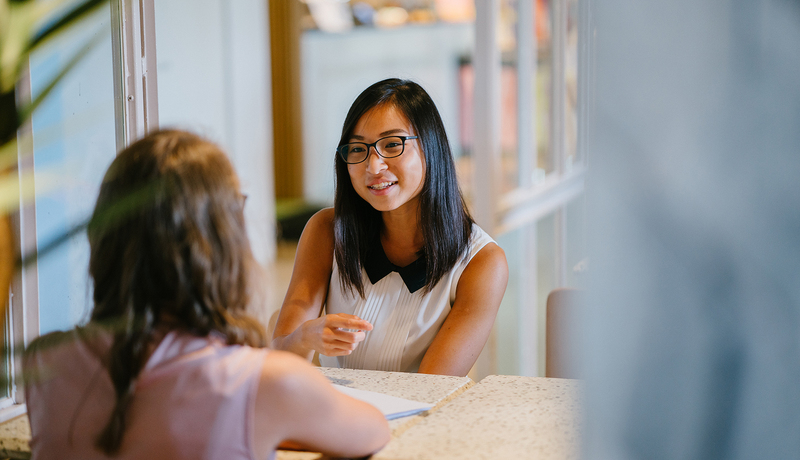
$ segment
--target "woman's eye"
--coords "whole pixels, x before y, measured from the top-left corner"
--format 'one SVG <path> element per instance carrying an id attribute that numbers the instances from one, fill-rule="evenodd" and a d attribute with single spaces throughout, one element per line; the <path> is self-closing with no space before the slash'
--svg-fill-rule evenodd
<path id="1" fill-rule="evenodd" d="M 396 142 L 391 142 L 386 144 L 386 148 L 395 148 L 400 146 L 400 143 Z"/>
<path id="2" fill-rule="evenodd" d="M 355 146 L 350 149 L 349 150 L 350 153 L 359 153 L 364 151 L 364 148 L 360 146 Z"/>

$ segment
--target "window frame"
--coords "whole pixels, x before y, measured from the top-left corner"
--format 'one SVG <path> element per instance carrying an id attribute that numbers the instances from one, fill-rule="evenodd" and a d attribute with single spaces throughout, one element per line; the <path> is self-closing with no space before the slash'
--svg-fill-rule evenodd
<path id="1" fill-rule="evenodd" d="M 9 289 L 5 321 L 9 378 L 9 396 L 0 399 L 0 423 L 25 413 L 24 397 L 24 389 L 17 380 L 21 366 L 22 355 L 18 349 L 19 345 L 26 347 L 38 334 L 38 273 L 36 260 L 27 260 L 36 248 L 36 232 L 35 201 L 26 203 L 20 197 L 20 205 L 17 211 L 9 215 L 14 248 L 23 269 L 14 272 Z M 23 197 L 23 191 L 34 187 L 33 167 L 32 142 L 24 141 L 31 138 L 33 128 L 29 120 L 17 132 L 17 174 L 19 178 L 19 196 Z M 16 87 L 18 102 L 30 103 L 31 99 L 30 72 L 26 66 Z"/>
<path id="2" fill-rule="evenodd" d="M 519 297 L 519 342 L 520 357 L 516 365 L 520 375 L 544 375 L 544 331 L 541 312 L 544 306 L 538 305 L 536 253 L 536 222 L 550 215 L 555 215 L 555 253 L 554 268 L 557 287 L 566 285 L 568 276 L 566 209 L 571 202 L 583 195 L 588 164 L 586 151 L 588 96 L 590 78 L 591 18 L 591 0 L 578 0 L 577 87 L 577 143 L 574 163 L 567 166 L 566 135 L 566 97 L 565 62 L 569 0 L 550 0 L 552 45 L 550 139 L 551 159 L 555 167 L 542 182 L 534 184 L 531 180 L 537 152 L 523 152 L 524 146 L 535 145 L 535 134 L 518 128 L 518 156 L 520 169 L 520 185 L 507 193 L 499 193 L 500 168 L 501 60 L 497 40 L 502 0 L 476 1 L 474 131 L 475 135 L 473 189 L 474 214 L 478 224 L 494 237 L 525 228 L 524 250 L 527 256 L 523 272 L 526 282 Z M 518 81 L 517 86 L 517 126 L 534 121 L 537 95 L 527 87 L 536 73 L 536 59 L 537 45 L 534 32 L 535 0 L 516 0 Z M 477 364 L 473 375 L 478 378 L 497 373 L 497 323 Z"/>

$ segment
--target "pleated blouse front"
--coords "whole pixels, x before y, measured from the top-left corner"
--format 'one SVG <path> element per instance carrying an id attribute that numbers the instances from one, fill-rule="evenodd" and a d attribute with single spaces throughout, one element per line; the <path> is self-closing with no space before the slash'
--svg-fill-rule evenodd
<path id="1" fill-rule="evenodd" d="M 495 241 L 477 225 L 473 225 L 469 246 L 463 257 L 437 284 L 432 291 L 426 293 L 421 289 L 410 292 L 399 272 L 393 271 L 373 284 L 362 268 L 362 277 L 365 289 L 365 299 L 357 294 L 342 290 L 337 265 L 334 260 L 326 308 L 328 314 L 343 313 L 355 315 L 371 323 L 374 329 L 366 333 L 366 339 L 348 356 L 334 357 L 320 356 L 321 366 L 390 371 L 416 372 L 425 353 L 444 322 L 455 300 L 456 289 L 462 272 L 475 255 L 487 244 Z"/>

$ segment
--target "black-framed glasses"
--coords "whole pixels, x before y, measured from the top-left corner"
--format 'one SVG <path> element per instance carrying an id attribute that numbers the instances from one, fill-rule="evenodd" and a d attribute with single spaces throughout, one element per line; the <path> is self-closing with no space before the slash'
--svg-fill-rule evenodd
<path id="1" fill-rule="evenodd" d="M 379 139 L 372 143 L 364 143 L 358 142 L 343 144 L 336 148 L 337 152 L 343 161 L 348 164 L 358 164 L 368 159 L 370 147 L 374 147 L 379 156 L 386 158 L 392 158 L 400 156 L 404 151 L 405 141 L 411 139 L 417 139 L 419 136 L 388 136 Z"/>

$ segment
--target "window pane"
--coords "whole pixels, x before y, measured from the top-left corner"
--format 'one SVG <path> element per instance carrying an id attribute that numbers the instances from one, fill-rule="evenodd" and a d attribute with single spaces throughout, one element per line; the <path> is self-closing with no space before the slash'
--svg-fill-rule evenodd
<path id="1" fill-rule="evenodd" d="M 76 27 L 59 36 L 30 56 L 31 93 L 35 98 L 50 80 L 89 39 L 98 34 L 105 37 L 62 81 L 37 110 L 32 118 L 36 188 L 37 247 L 40 251 L 51 242 L 88 218 L 93 207 L 104 172 L 114 157 L 116 150 L 113 63 L 111 41 L 110 11 L 108 5 Z M 69 328 L 85 319 L 90 309 L 90 285 L 88 277 L 88 245 L 84 232 L 58 247 L 38 261 L 40 333 Z"/>
<path id="2" fill-rule="evenodd" d="M 586 200 L 585 195 L 581 194 L 580 196 L 565 206 L 566 220 L 566 285 L 570 287 L 585 288 L 588 266 L 588 253 L 586 243 Z"/>
<path id="3" fill-rule="evenodd" d="M 552 57 L 550 0 L 502 0 L 497 40 L 502 62 L 500 79 L 501 95 L 501 169 L 502 173 L 501 192 L 507 192 L 519 187 L 528 187 L 544 180 L 547 174 L 556 169 L 552 155 L 550 137 L 551 103 L 552 94 L 551 85 Z"/>
<path id="4" fill-rule="evenodd" d="M 529 158 L 533 151 L 527 151 L 530 145 L 521 145 L 518 138 L 519 132 L 518 108 L 519 96 L 517 85 L 519 69 L 517 33 L 519 29 L 516 0 L 504 0 L 501 4 L 497 38 L 501 59 L 500 86 L 500 132 L 501 162 L 500 167 L 502 178 L 500 185 L 500 193 L 512 190 L 524 184 L 527 180 L 522 176 L 525 162 L 521 156 L 527 154 Z"/>
<path id="5" fill-rule="evenodd" d="M 504 234 L 496 239 L 505 252 L 509 267 L 509 282 L 496 320 L 497 332 L 497 373 L 502 374 L 535 376 L 544 374 L 544 364 L 546 313 L 546 297 L 556 286 L 555 217 L 551 214 L 538 221 Z"/>
<path id="6" fill-rule="evenodd" d="M 536 335 L 535 322 L 522 319 L 525 315 L 523 310 L 528 302 L 528 293 L 524 290 L 527 286 L 526 281 L 535 277 L 535 273 L 531 273 L 528 265 L 527 250 L 525 238 L 526 228 L 522 228 L 504 234 L 496 238 L 497 243 L 505 252 L 509 270 L 508 284 L 495 322 L 497 342 L 497 373 L 505 375 L 517 375 L 521 373 L 521 355 L 535 356 L 535 339 Z M 520 341 L 525 338 L 532 339 L 528 344 L 527 349 L 523 350 L 524 344 Z"/>
<path id="7" fill-rule="evenodd" d="M 556 168 L 551 150 L 550 129 L 552 98 L 551 80 L 552 70 L 552 46 L 551 33 L 552 27 L 551 0 L 535 0 L 534 7 L 534 35 L 536 63 L 532 82 L 535 96 L 535 113 L 534 124 L 531 128 L 536 134 L 536 167 L 533 174 L 533 183 L 541 181 L 547 173 L 551 172 Z"/>
<path id="8" fill-rule="evenodd" d="M 577 153 L 578 94 L 578 81 L 578 0 L 566 0 L 567 14 L 567 33 L 565 51 L 565 141 L 566 167 L 568 172 L 573 162 L 580 160 L 576 157 Z"/>
<path id="9" fill-rule="evenodd" d="M 540 376 L 544 376 L 546 340 L 546 302 L 548 294 L 558 286 L 558 282 L 556 258 L 556 235 L 555 214 L 550 214 L 536 223 L 536 231 L 535 242 L 537 250 L 536 259 L 537 268 L 536 279 L 531 279 L 527 281 L 536 284 L 536 312 L 538 323 L 537 337 L 538 351 L 536 358 L 537 368 Z"/>

